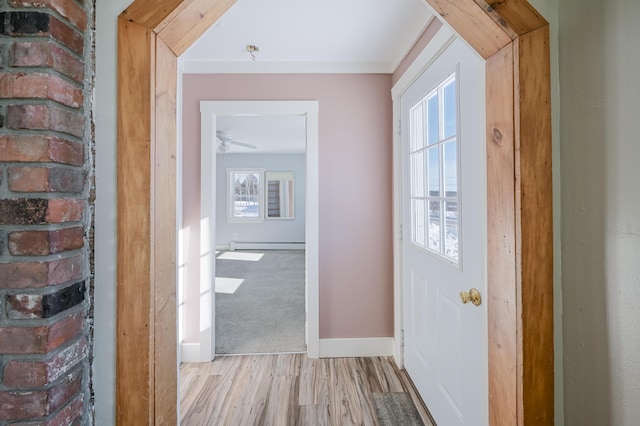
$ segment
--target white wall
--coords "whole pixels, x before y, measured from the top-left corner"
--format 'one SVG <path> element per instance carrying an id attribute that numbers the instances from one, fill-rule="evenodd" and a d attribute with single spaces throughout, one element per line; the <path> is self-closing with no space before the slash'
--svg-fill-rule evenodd
<path id="1" fill-rule="evenodd" d="M 93 385 L 95 395 L 95 419 L 97 425 L 115 425 L 115 348 L 116 272 L 116 108 L 117 60 L 116 55 L 117 17 L 133 0 L 118 0 L 96 1 L 96 80 L 94 109 L 96 132 L 96 191 L 95 224 L 94 348 Z"/>
<path id="2" fill-rule="evenodd" d="M 216 245 L 227 245 L 233 240 L 236 233 L 238 242 L 280 242 L 284 243 L 297 242 L 305 242 L 305 171 L 306 155 L 302 154 L 217 154 L 216 181 Z M 228 223 L 227 218 L 227 168 L 260 168 L 266 171 L 294 171 L 294 220 L 265 220 L 259 223 Z"/>
<path id="3" fill-rule="evenodd" d="M 640 39 L 640 3 L 636 0 L 561 0 L 559 10 L 561 111 L 562 235 L 564 310 L 564 355 L 565 423 L 569 425 L 637 425 L 640 418 L 640 258 L 640 98 L 640 57 L 638 46 Z"/>

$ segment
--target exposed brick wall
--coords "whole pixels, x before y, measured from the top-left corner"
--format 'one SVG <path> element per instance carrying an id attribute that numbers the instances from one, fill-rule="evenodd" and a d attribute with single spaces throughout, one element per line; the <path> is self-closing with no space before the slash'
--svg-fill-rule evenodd
<path id="1" fill-rule="evenodd" d="M 90 373 L 90 351 L 92 339 L 93 159 L 91 96 L 93 85 L 93 0 L 0 0 L 0 426 L 11 424 L 66 425 L 73 424 L 92 424 Z"/>

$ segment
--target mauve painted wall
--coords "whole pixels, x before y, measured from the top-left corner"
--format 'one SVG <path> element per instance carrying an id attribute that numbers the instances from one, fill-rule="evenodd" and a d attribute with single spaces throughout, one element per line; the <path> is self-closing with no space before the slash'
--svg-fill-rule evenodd
<path id="1" fill-rule="evenodd" d="M 391 75 L 347 74 L 239 74 L 197 75 L 186 74 L 184 78 L 183 95 L 183 224 L 197 230 L 199 218 L 192 211 L 199 209 L 200 173 L 199 147 L 200 141 L 200 121 L 199 102 L 205 100 L 319 100 L 319 218 L 320 338 L 352 338 L 389 337 L 393 335 L 392 158 L 392 130 Z"/>

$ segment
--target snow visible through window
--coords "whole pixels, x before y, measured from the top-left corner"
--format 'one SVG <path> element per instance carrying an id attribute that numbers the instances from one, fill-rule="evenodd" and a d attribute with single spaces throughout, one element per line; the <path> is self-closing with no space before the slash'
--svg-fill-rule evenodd
<path id="1" fill-rule="evenodd" d="M 410 122 L 411 224 L 411 235 L 413 243 L 457 263 L 459 259 L 460 220 L 459 207 L 458 141 L 457 134 L 458 124 L 456 75 L 452 75 L 425 97 L 413 106 L 410 111 Z"/>

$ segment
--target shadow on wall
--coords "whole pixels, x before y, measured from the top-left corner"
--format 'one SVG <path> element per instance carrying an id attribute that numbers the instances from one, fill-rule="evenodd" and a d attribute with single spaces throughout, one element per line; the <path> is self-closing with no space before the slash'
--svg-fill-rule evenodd
<path id="1" fill-rule="evenodd" d="M 564 352 L 565 421 L 575 424 L 610 424 L 610 370 L 609 313 L 607 309 L 606 249 L 605 226 L 606 215 L 607 141 L 604 102 L 607 95 L 604 85 L 606 45 L 605 47 L 604 4 L 590 0 L 588 7 L 581 1 L 560 2 L 559 47 L 560 51 L 561 127 L 562 249 L 563 322 Z"/>

